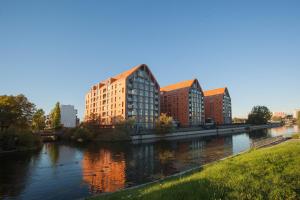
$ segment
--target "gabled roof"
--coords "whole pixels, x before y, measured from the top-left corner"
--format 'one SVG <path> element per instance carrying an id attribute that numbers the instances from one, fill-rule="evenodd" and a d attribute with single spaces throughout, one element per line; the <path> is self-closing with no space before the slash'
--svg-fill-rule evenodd
<path id="1" fill-rule="evenodd" d="M 224 94 L 227 92 L 228 94 L 228 91 L 226 87 L 222 88 L 219 88 L 211 90 L 208 90 L 204 91 L 204 96 L 210 96 Z"/>
<path id="2" fill-rule="evenodd" d="M 197 79 L 192 79 L 194 80 L 188 80 L 180 82 L 170 85 L 166 86 L 161 88 L 160 91 L 166 91 L 164 92 L 175 90 L 184 88 L 191 87 L 193 84 Z"/>
<path id="3" fill-rule="evenodd" d="M 141 67 L 143 66 L 143 64 L 139 64 L 141 65 L 138 65 L 132 68 L 117 75 L 112 78 L 117 79 L 127 78 L 129 76 Z"/>
<path id="4" fill-rule="evenodd" d="M 105 85 L 106 82 L 109 81 L 112 83 L 113 82 L 120 79 L 125 79 L 131 75 L 136 71 L 141 68 L 144 67 L 145 67 L 147 71 L 148 70 L 157 87 L 159 87 L 159 85 L 157 81 L 149 68 L 146 64 L 142 64 L 138 65 L 134 67 L 115 76 L 114 76 L 102 81 L 99 83 L 93 86 L 97 86 L 98 85 L 100 87 L 104 85 Z"/>

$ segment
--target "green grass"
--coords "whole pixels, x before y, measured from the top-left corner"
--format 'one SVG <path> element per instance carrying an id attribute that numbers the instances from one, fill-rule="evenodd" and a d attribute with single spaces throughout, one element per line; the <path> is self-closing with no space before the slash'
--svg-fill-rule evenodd
<path id="1" fill-rule="evenodd" d="M 291 200 L 300 199 L 300 142 L 293 140 L 272 147 L 255 150 L 221 161 L 207 165 L 200 171 L 181 177 L 171 178 L 159 183 L 155 183 L 141 188 L 126 190 L 92 198 L 90 198 L 95 200 L 126 199 L 155 199 L 159 200 L 208 199 L 249 199 Z"/>

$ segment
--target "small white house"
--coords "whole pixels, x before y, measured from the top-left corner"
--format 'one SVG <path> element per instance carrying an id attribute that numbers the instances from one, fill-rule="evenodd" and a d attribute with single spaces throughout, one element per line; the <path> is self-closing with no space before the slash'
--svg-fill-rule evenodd
<path id="1" fill-rule="evenodd" d="M 74 107 L 73 105 L 60 105 L 61 115 L 61 124 L 65 127 L 71 128 L 76 127 L 77 117 L 77 111 Z"/>

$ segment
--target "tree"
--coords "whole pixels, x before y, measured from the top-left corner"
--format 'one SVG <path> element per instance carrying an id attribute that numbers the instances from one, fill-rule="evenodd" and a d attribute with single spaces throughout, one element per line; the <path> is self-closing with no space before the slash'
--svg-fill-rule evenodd
<path id="1" fill-rule="evenodd" d="M 127 134 L 130 134 L 132 131 L 134 127 L 134 125 L 136 122 L 135 120 L 131 118 L 129 119 L 125 119 L 119 118 L 119 119 L 115 121 L 114 125 L 116 130 L 119 132 L 123 132 Z"/>
<path id="2" fill-rule="evenodd" d="M 248 118 L 247 123 L 252 124 L 258 125 L 261 124 L 265 124 L 271 119 L 272 115 L 272 114 L 269 109 L 265 106 L 254 106 L 251 112 L 248 116 Z"/>
<path id="3" fill-rule="evenodd" d="M 297 122 L 299 126 L 300 124 L 300 111 L 298 111 L 297 118 Z"/>
<path id="4" fill-rule="evenodd" d="M 168 116 L 164 113 L 163 112 L 157 120 L 156 119 L 156 124 L 155 128 L 156 132 L 160 134 L 163 133 L 167 133 L 172 131 L 173 127 L 173 118 L 170 116 Z"/>
<path id="5" fill-rule="evenodd" d="M 1 130 L 6 129 L 12 126 L 24 129 L 24 128 L 28 128 L 31 126 L 32 118 L 33 114 L 35 110 L 35 105 L 28 100 L 24 95 L 20 94 L 21 95 L 14 96 L 10 96 L 4 95 L 0 96 L 0 126 Z"/>
<path id="6" fill-rule="evenodd" d="M 88 117 L 85 122 L 82 123 L 82 125 L 90 130 L 94 131 L 99 129 L 101 126 L 101 117 L 94 113 L 91 113 Z"/>
<path id="7" fill-rule="evenodd" d="M 283 120 L 283 118 L 279 116 L 272 116 L 271 120 L 272 118 L 272 121 L 282 122 Z"/>
<path id="8" fill-rule="evenodd" d="M 53 129 L 57 129 L 56 130 L 61 128 L 61 116 L 60 105 L 58 101 L 55 106 L 50 115 L 51 121 L 51 126 Z"/>
<path id="9" fill-rule="evenodd" d="M 38 109 L 33 116 L 32 123 L 32 129 L 38 131 L 42 130 L 44 129 L 46 125 L 45 122 L 46 118 L 45 117 L 45 113 L 42 109 Z"/>

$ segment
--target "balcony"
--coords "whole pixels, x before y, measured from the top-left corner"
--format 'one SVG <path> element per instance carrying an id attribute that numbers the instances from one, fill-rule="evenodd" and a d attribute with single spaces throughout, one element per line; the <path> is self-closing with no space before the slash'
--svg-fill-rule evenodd
<path id="1" fill-rule="evenodd" d="M 133 89 L 134 90 L 128 90 L 128 94 L 135 95 L 137 94 L 137 90 Z"/>
<path id="2" fill-rule="evenodd" d="M 133 98 L 132 97 L 128 97 L 127 100 L 128 102 L 132 102 L 133 100 Z"/>
<path id="3" fill-rule="evenodd" d="M 127 84 L 128 89 L 132 89 L 133 85 L 130 83 Z"/>
<path id="4" fill-rule="evenodd" d="M 134 110 L 135 111 L 130 111 L 128 112 L 128 116 L 136 116 L 137 114 L 138 113 Z"/>

